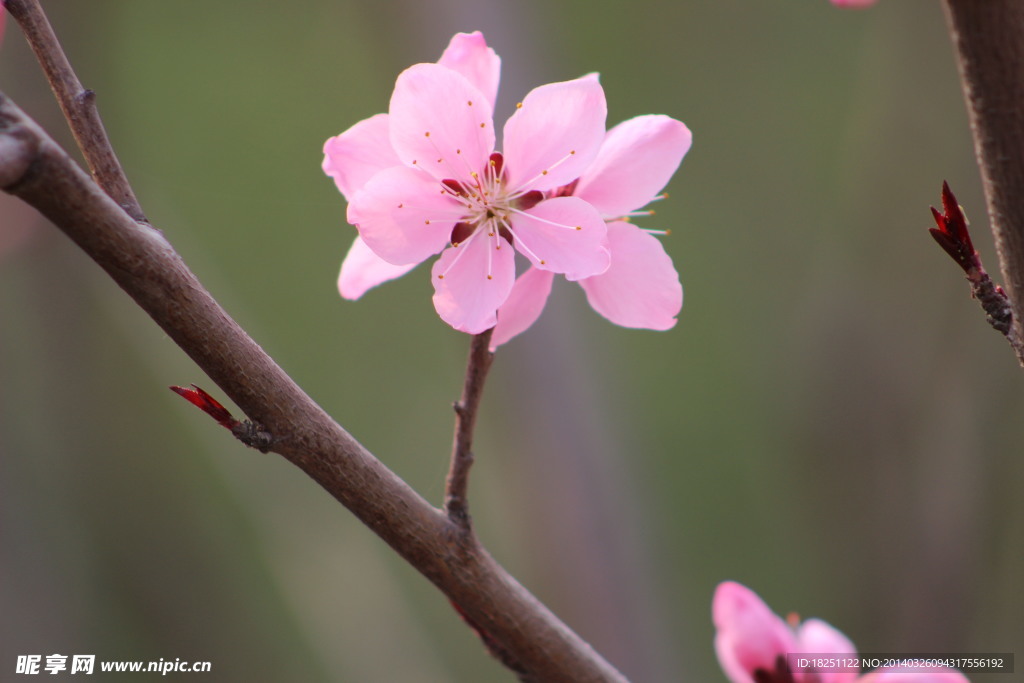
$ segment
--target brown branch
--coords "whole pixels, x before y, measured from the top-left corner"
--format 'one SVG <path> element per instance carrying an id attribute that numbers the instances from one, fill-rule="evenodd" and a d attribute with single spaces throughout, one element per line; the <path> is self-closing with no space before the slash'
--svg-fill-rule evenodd
<path id="1" fill-rule="evenodd" d="M 1024 339 L 1024 196 L 1024 4 L 1019 0 L 943 0 L 947 21 L 956 54 L 986 199 L 990 225 L 994 235 L 1004 281 L 1013 312 L 1013 327 L 1009 339 Z M 1024 346 L 1016 345 L 1015 349 L 1020 363 L 1024 366 Z"/>
<path id="2" fill-rule="evenodd" d="M 467 531 L 471 528 L 467 495 L 469 471 L 474 460 L 472 442 L 476 419 L 486 377 L 494 355 L 489 349 L 493 328 L 472 337 L 463 392 L 460 401 L 454 405 L 456 416 L 454 440 L 449 470 L 446 480 L 445 501 L 445 511 L 455 523 Z"/>
<path id="3" fill-rule="evenodd" d="M 626 679 L 495 562 L 472 534 L 452 534 L 453 523 L 383 465 L 307 396 L 210 296 L 159 231 L 133 220 L 34 122 L 0 92 L 0 188 L 19 197 L 44 214 L 101 266 L 250 418 L 273 436 L 269 449 L 284 456 L 324 488 L 433 583 L 526 672 L 526 677 L 547 681 L 622 681 Z"/>
<path id="4" fill-rule="evenodd" d="M 3 0 L 7 9 L 20 26 L 29 44 L 40 63 L 93 177 L 100 187 L 137 222 L 147 221 L 111 145 L 95 104 L 95 93 L 83 87 L 72 68 L 46 16 L 37 0 Z"/>

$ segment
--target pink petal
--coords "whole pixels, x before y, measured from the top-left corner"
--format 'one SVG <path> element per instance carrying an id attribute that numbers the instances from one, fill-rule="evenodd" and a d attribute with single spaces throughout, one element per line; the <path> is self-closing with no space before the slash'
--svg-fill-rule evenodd
<path id="1" fill-rule="evenodd" d="M 795 640 L 792 633 L 783 620 L 773 613 L 757 595 L 747 588 L 735 582 L 723 582 L 716 590 L 712 604 L 713 620 L 716 628 L 715 647 L 719 661 L 727 677 L 734 683 L 753 683 L 753 673 L 759 669 L 775 672 L 777 658 L 793 651 Z"/>
<path id="2" fill-rule="evenodd" d="M 512 219 L 512 228 L 517 250 L 525 255 L 538 268 L 564 274 L 567 279 L 574 280 L 602 273 L 609 268 L 610 260 L 607 245 L 607 227 L 596 210 L 586 202 L 574 197 L 559 197 L 544 201 L 530 209 L 515 213 Z"/>
<path id="3" fill-rule="evenodd" d="M 496 325 L 496 311 L 508 298 L 515 278 L 514 251 L 504 238 L 497 236 L 491 237 L 481 230 L 459 245 L 445 250 L 432 268 L 432 278 L 435 290 L 433 299 L 435 308 L 442 319 L 457 330 L 472 334 L 478 334 Z"/>
<path id="4" fill-rule="evenodd" d="M 928 672 L 912 673 L 895 669 L 885 669 L 872 672 L 860 678 L 858 683 L 969 683 L 967 677 L 960 672 L 949 669 L 938 669 Z"/>
<path id="5" fill-rule="evenodd" d="M 359 299 L 366 291 L 384 282 L 394 279 L 403 275 L 413 268 L 416 264 L 396 266 L 386 262 L 369 249 L 361 238 L 357 236 L 343 261 L 338 281 L 339 292 L 343 298 L 351 300 Z"/>
<path id="6" fill-rule="evenodd" d="M 648 204 L 667 184 L 691 146 L 692 136 L 689 130 L 683 123 L 664 115 L 648 115 L 630 119 L 609 130 L 594 162 L 583 174 L 573 194 L 591 203 L 607 218 L 622 217 Z"/>
<path id="7" fill-rule="evenodd" d="M 506 301 L 498 310 L 498 321 L 491 339 L 491 351 L 529 328 L 540 316 L 551 290 L 554 277 L 552 272 L 532 267 L 517 279 Z"/>
<path id="8" fill-rule="evenodd" d="M 481 31 L 471 33 L 460 33 L 455 35 L 437 63 L 461 74 L 485 96 L 493 112 L 499 83 L 501 61 L 493 49 L 488 47 Z"/>
<path id="9" fill-rule="evenodd" d="M 325 157 L 322 166 L 325 173 L 333 178 L 339 190 L 348 202 L 355 194 L 376 173 L 389 167 L 400 165 L 401 162 L 391 147 L 387 114 L 378 114 L 356 124 L 341 134 L 327 140 L 323 149 Z"/>
<path id="10" fill-rule="evenodd" d="M 818 654 L 856 656 L 857 651 L 852 642 L 843 634 L 822 620 L 816 619 L 809 619 L 801 624 L 796 633 L 797 643 L 795 653 Z M 857 680 L 858 674 L 854 672 L 824 671 L 816 674 L 815 683 L 851 683 Z"/>
<path id="11" fill-rule="evenodd" d="M 531 91 L 504 127 L 504 143 L 505 165 L 509 175 L 509 188 L 547 190 L 567 184 L 580 176 L 593 160 L 604 138 L 607 109 L 604 92 L 596 76 L 590 75 L 576 80 L 545 85 Z"/>
<path id="12" fill-rule="evenodd" d="M 368 247 L 384 260 L 395 265 L 415 264 L 442 250 L 449 240 L 454 225 L 462 215 L 463 207 L 448 195 L 441 192 L 439 183 L 425 173 L 402 166 L 396 166 L 377 173 L 354 197 L 348 207 L 347 220 L 359 229 L 360 235 Z"/>
<path id="13" fill-rule="evenodd" d="M 480 172 L 494 149 L 495 137 L 490 103 L 480 90 L 459 73 L 438 64 L 416 64 L 399 75 L 390 103 L 390 133 L 392 145 L 402 162 L 424 170 L 439 180 L 450 179 L 470 181 L 472 172 Z"/>
<path id="14" fill-rule="evenodd" d="M 665 330 L 674 326 L 683 302 L 683 293 L 678 274 L 659 239 L 629 223 L 619 221 L 608 224 L 609 247 L 611 254 L 611 265 L 605 273 L 579 281 L 594 309 L 613 323 L 626 327 Z"/>

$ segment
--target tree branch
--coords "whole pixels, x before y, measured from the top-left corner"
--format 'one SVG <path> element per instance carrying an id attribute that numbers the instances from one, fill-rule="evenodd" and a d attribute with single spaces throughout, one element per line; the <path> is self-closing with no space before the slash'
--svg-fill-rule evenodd
<path id="1" fill-rule="evenodd" d="M 454 602 L 476 628 L 501 645 L 528 679 L 550 681 L 625 681 L 624 677 L 496 563 L 472 534 L 456 533 L 452 522 L 383 465 L 307 396 L 213 299 L 158 230 L 134 220 L 91 180 L 46 133 L 0 92 L 0 189 L 19 197 L 43 213 L 98 263 L 245 413 L 269 434 L 270 449 L 299 467 L 367 525 Z"/>
<path id="2" fill-rule="evenodd" d="M 41 65 L 79 147 L 97 184 L 137 222 L 147 222 L 145 217 L 109 140 L 95 104 L 95 92 L 84 88 L 72 68 L 46 16 L 37 0 L 4 0 L 4 4 L 11 15 L 19 24 L 29 44 Z"/>
<path id="3" fill-rule="evenodd" d="M 493 328 L 472 337 L 463 392 L 460 401 L 453 406 L 456 414 L 455 432 L 449 470 L 446 480 L 445 509 L 450 519 L 468 532 L 471 528 L 467 495 L 469 470 L 474 460 L 472 442 L 477 414 L 487 374 L 493 360 L 494 355 L 489 349 Z"/>
<path id="4" fill-rule="evenodd" d="M 1004 281 L 1013 312 L 1013 329 L 1008 337 L 1012 339 L 1024 339 L 1024 199 L 1024 4 L 1018 0 L 943 0 L 947 21 L 956 54 L 985 194 L 991 229 L 994 235 Z M 1020 363 L 1024 366 L 1024 348 L 1018 344 L 1015 348 Z"/>

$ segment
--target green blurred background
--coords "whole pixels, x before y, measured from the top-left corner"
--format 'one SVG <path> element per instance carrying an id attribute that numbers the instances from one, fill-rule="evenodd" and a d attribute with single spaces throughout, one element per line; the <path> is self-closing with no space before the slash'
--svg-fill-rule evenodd
<path id="1" fill-rule="evenodd" d="M 997 270 L 955 66 L 939 4 L 933 0 L 885 0 L 868 12 L 839 11 L 824 0 L 363 2 L 133 2 L 47 2 L 47 10 L 85 86 L 94 89 L 111 137 L 145 209 L 219 301 L 329 413 L 427 498 L 439 504 L 468 339 L 436 318 L 425 267 L 352 303 L 339 299 L 333 282 L 354 231 L 344 221 L 344 202 L 320 168 L 323 141 L 385 108 L 396 75 L 411 63 L 436 60 L 455 31 L 481 29 L 503 59 L 499 123 L 532 86 L 599 71 L 608 97 L 610 124 L 642 113 L 668 113 L 691 126 L 695 144 L 646 227 L 672 229 L 664 243 L 681 273 L 687 299 L 676 329 L 663 333 L 618 329 L 590 310 L 579 288 L 561 282 L 538 325 L 497 353 L 478 430 L 470 500 L 480 536 L 505 567 L 636 681 L 719 681 L 709 604 L 716 583 L 733 578 L 758 591 L 777 612 L 823 617 L 867 651 L 1006 652 L 1024 642 L 1023 378 L 1006 343 L 988 327 L 961 274 L 925 232 L 945 178 L 974 220 L 976 241 L 993 272 Z M 6 195 L 0 208 L 0 678 L 10 680 L 18 654 L 95 654 L 102 660 L 211 660 L 214 673 L 170 676 L 221 681 L 511 681 L 436 591 L 314 483 L 280 457 L 245 450 L 218 426 L 165 388 L 174 383 L 217 388 L 63 235 Z M 9 22 L 0 57 L 0 87 L 71 150 L 70 136 L 16 26 Z"/>

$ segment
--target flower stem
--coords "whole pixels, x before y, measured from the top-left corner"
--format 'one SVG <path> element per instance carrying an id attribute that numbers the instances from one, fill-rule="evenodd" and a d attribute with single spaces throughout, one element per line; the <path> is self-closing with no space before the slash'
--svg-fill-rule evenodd
<path id="1" fill-rule="evenodd" d="M 450 520 L 466 530 L 471 528 L 467 495 L 469 471 L 473 463 L 472 442 L 477 414 L 487 374 L 493 360 L 494 355 L 489 349 L 493 328 L 472 337 L 462 397 L 454 406 L 456 415 L 454 439 L 449 471 L 446 479 L 445 510 Z"/>

